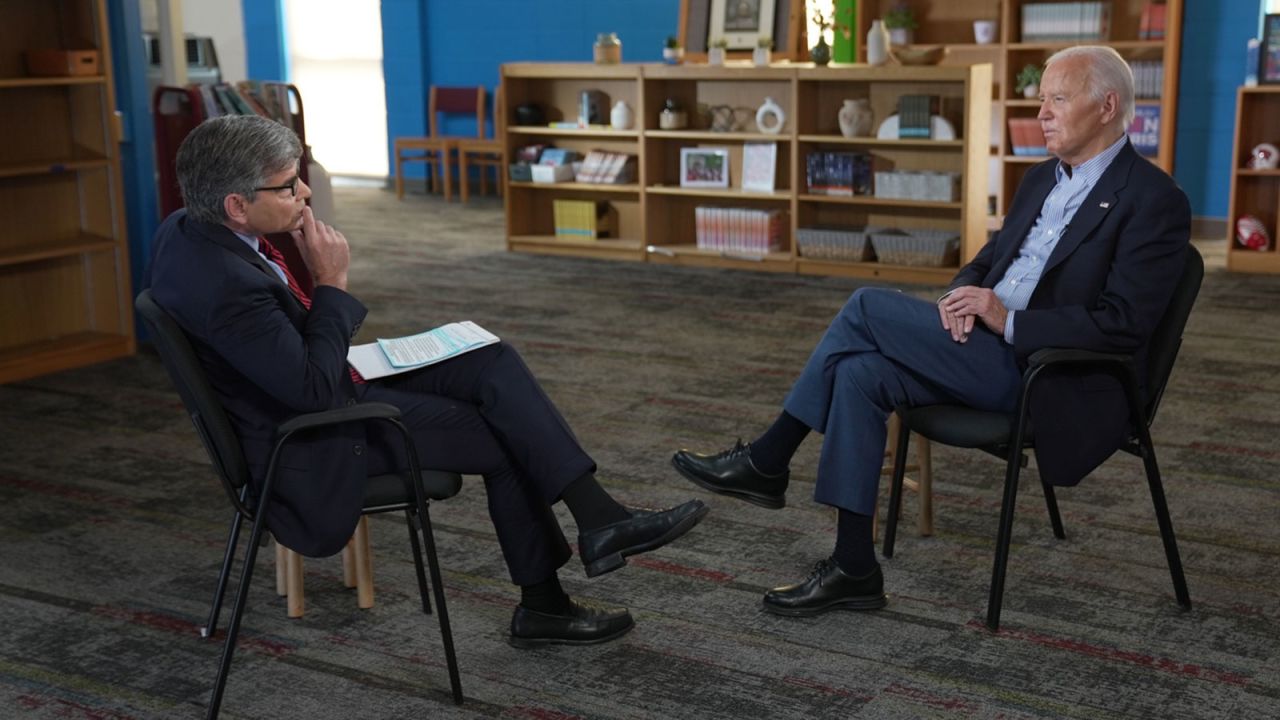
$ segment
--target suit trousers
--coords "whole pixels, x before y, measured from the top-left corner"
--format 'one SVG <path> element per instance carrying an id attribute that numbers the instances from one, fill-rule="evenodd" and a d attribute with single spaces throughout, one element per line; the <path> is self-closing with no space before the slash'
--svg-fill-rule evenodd
<path id="1" fill-rule="evenodd" d="M 551 508 L 572 481 L 595 470 L 595 462 L 583 451 L 569 427 L 514 348 L 500 342 L 424 368 L 357 386 L 359 400 L 385 402 L 398 407 L 414 442 L 422 467 L 484 476 L 489 511 L 512 581 L 521 586 L 536 583 L 551 577 L 572 554 Z M 370 476 L 407 468 L 401 439 L 391 428 L 372 426 L 368 443 Z"/>
<path id="2" fill-rule="evenodd" d="M 1015 412 L 1021 377 L 1012 347 L 977 322 L 966 343 L 957 343 L 942 326 L 936 305 L 891 289 L 863 288 L 853 294 L 831 323 L 784 402 L 784 410 L 824 436 L 815 489 L 815 501 L 865 515 L 874 514 L 887 434 L 887 418 L 897 407 L 957 403 L 985 410 Z"/>

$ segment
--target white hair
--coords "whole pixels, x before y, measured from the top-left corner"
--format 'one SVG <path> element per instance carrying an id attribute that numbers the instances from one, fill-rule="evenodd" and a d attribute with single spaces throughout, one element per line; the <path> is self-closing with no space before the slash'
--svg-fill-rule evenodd
<path id="1" fill-rule="evenodd" d="M 1074 57 L 1081 57 L 1088 60 L 1086 86 L 1092 96 L 1099 102 L 1104 101 L 1107 92 L 1115 92 L 1119 102 L 1120 115 L 1123 120 L 1122 130 L 1127 130 L 1135 115 L 1135 84 L 1132 70 L 1128 63 L 1113 48 L 1102 46 L 1074 46 L 1055 52 L 1045 63 L 1046 69 L 1058 61 Z"/>

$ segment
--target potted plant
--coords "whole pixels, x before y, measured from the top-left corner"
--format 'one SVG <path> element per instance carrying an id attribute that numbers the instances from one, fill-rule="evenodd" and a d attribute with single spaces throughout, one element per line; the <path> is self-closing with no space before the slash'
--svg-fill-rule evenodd
<path id="1" fill-rule="evenodd" d="M 760 36 L 757 40 L 757 46 L 753 52 L 753 64 L 762 67 L 770 65 L 771 56 L 770 54 L 772 43 L 772 39 L 767 36 Z"/>
<path id="2" fill-rule="evenodd" d="M 919 26 L 913 11 L 905 2 L 895 2 L 883 17 L 883 25 L 889 32 L 891 45 L 910 45 L 913 39 L 913 31 Z"/>
<path id="3" fill-rule="evenodd" d="M 831 60 L 831 51 L 826 39 L 826 31 L 834 26 L 834 18 L 829 18 L 819 9 L 815 9 L 812 20 L 813 24 L 818 26 L 818 43 L 811 48 L 810 55 L 812 61 L 819 66 L 826 66 Z"/>
<path id="4" fill-rule="evenodd" d="M 1022 93 L 1025 98 L 1036 98 L 1039 94 L 1039 85 L 1042 75 L 1042 70 L 1040 66 L 1032 64 L 1027 64 L 1018 73 L 1015 80 L 1015 91 Z"/>
<path id="5" fill-rule="evenodd" d="M 663 59 L 666 64 L 674 65 L 680 63 L 683 57 L 684 52 L 676 36 L 668 36 L 663 51 Z"/>
<path id="6" fill-rule="evenodd" d="M 728 45 L 727 39 L 721 38 L 716 38 L 711 41 L 708 53 L 708 64 L 712 65 L 721 66 L 724 64 L 726 52 Z"/>

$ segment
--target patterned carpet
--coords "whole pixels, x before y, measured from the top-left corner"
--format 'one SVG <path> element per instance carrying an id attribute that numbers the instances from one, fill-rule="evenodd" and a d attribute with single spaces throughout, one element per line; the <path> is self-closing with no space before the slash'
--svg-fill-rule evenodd
<path id="1" fill-rule="evenodd" d="M 983 455 L 935 447 L 936 534 L 923 539 L 914 532 L 915 498 L 909 496 L 897 554 L 884 564 L 891 604 L 884 611 L 797 620 L 764 615 L 758 607 L 763 589 L 800 578 L 832 545 L 833 514 L 810 501 L 820 437 L 807 440 L 795 462 L 789 507 L 773 512 L 699 492 L 672 471 L 667 459 L 681 445 L 710 450 L 756 433 L 771 420 L 794 374 L 855 281 L 515 255 L 503 251 L 501 206 L 491 199 L 464 207 L 416 194 L 399 203 L 385 190 L 338 188 L 338 223 L 353 245 L 352 290 L 372 308 L 361 339 L 402 334 L 448 320 L 472 319 L 518 346 L 600 465 L 603 483 L 625 503 L 664 505 L 699 496 L 713 506 L 709 519 L 682 540 L 606 577 L 587 580 L 576 557 L 561 575 L 570 592 L 630 606 L 638 627 L 621 641 L 597 647 L 517 651 L 503 641 L 517 593 L 506 578 L 479 481 L 433 509 L 467 702 L 452 706 L 435 623 L 420 614 L 402 519 L 374 518 L 376 606 L 360 612 L 334 558 L 307 561 L 307 616 L 290 621 L 274 589 L 270 553 L 262 553 L 223 710 L 225 718 L 934 718 L 1276 718 L 1280 713 L 1280 332 L 1280 278 L 1226 274 L 1220 243 L 1205 243 L 1210 269 L 1154 433 L 1194 605 L 1186 614 L 1175 603 L 1139 460 L 1117 456 L 1080 487 L 1059 493 L 1068 539 L 1053 539 L 1033 474 L 1022 485 L 1000 634 L 983 627 L 1003 464 Z M 202 718 L 221 646 L 198 638 L 220 558 L 230 511 L 158 359 L 143 355 L 0 388 L 0 718 Z"/>

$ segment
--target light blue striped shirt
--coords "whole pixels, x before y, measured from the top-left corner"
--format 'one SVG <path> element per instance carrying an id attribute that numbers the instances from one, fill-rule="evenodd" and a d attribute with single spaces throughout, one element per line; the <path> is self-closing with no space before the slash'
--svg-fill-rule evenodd
<path id="1" fill-rule="evenodd" d="M 1069 171 L 1065 163 L 1059 162 L 1055 169 L 1057 182 L 1045 201 L 1035 222 L 1021 245 L 1018 256 L 1014 259 L 993 291 L 1008 311 L 1004 329 L 1004 340 L 1012 345 L 1014 338 L 1014 318 L 1016 311 L 1025 310 L 1041 275 L 1045 264 L 1080 206 L 1128 140 L 1127 135 L 1122 135 L 1115 143 L 1096 156 Z"/>
<path id="2" fill-rule="evenodd" d="M 283 270 L 274 262 L 263 254 L 260 249 L 260 245 L 258 237 L 254 236 L 249 236 L 233 231 L 233 233 L 248 245 L 254 252 L 259 253 L 285 284 L 288 285 L 287 278 Z"/>

